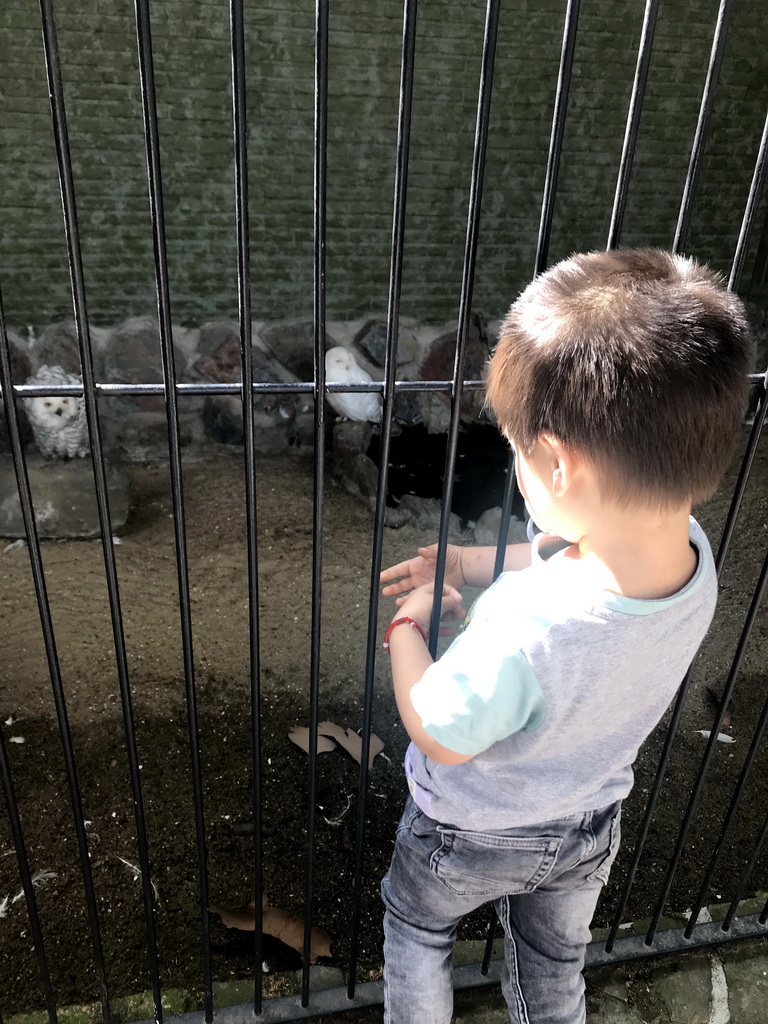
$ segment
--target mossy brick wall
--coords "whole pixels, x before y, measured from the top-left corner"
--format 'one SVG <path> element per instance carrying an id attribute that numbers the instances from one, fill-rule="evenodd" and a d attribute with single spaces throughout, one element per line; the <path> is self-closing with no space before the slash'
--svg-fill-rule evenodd
<path id="1" fill-rule="evenodd" d="M 109 323 L 156 309 L 133 8 L 129 0 L 57 0 L 56 5 L 90 316 L 94 323 Z M 224 0 L 154 0 L 151 10 L 160 123 L 172 309 L 175 321 L 189 324 L 237 313 L 228 3 Z M 329 317 L 351 317 L 386 308 L 402 17 L 399 0 L 331 0 L 330 9 L 327 295 Z M 312 304 L 314 4 L 309 0 L 246 1 L 251 224 L 254 318 L 275 319 L 308 314 Z M 421 0 L 419 12 L 402 310 L 422 320 L 452 318 L 458 309 L 485 4 L 480 0 Z M 483 211 L 473 308 L 498 317 L 532 273 L 566 0 L 502 0 Z M 37 6 L 32 0 L 7 0 L 0 9 L 0 280 L 8 323 L 37 325 L 71 316 L 71 301 Z M 644 9 L 641 0 L 583 0 L 550 258 L 605 244 Z M 661 9 L 622 242 L 670 246 L 717 15 L 717 0 L 666 0 Z M 731 32 L 687 250 L 725 270 L 733 254 L 768 103 L 768 4 L 735 0 Z M 755 255 L 765 217 L 763 205 L 743 283 L 766 281 Z"/>

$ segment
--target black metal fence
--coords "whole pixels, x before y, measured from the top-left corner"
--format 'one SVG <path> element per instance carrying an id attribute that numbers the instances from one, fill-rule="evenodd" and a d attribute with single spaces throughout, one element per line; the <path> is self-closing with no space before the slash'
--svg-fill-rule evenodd
<path id="1" fill-rule="evenodd" d="M 166 412 L 201 912 L 203 1016 L 232 1021 L 298 1019 L 322 1011 L 335 1011 L 381 1000 L 379 983 L 356 984 L 367 810 L 379 581 L 395 395 L 408 391 L 444 391 L 450 394 L 451 414 L 439 537 L 438 586 L 443 577 L 463 391 L 482 388 L 481 381 L 463 379 L 476 258 L 500 0 L 487 0 L 453 380 L 409 382 L 395 380 L 418 0 L 405 0 L 396 156 L 384 382 L 356 385 L 325 384 L 325 233 L 329 0 L 316 0 L 315 148 L 314 148 L 314 380 L 295 384 L 253 383 L 250 303 L 244 0 L 230 0 L 241 384 L 176 384 L 149 0 L 134 0 L 153 236 L 163 384 L 100 384 L 94 378 L 76 201 L 52 0 L 39 0 L 83 386 L 13 385 L 5 324 L 2 322 L 0 378 L 30 560 L 63 751 L 103 1019 L 112 1019 L 98 905 L 91 871 L 89 843 L 40 545 L 15 405 L 20 398 L 58 393 L 84 395 L 135 821 L 143 901 L 148 974 L 157 1022 L 163 1018 L 149 851 L 118 575 L 110 530 L 110 510 L 97 401 L 101 395 L 163 395 Z M 233 394 L 243 397 L 245 499 L 247 512 L 254 888 L 256 909 L 253 1004 L 219 1011 L 214 1008 L 205 816 L 199 739 L 178 402 L 187 395 Z M 305 393 L 314 403 L 314 472 L 309 764 L 304 905 L 306 906 L 301 997 L 262 1001 L 262 747 L 254 398 L 264 393 Z M 325 395 L 332 391 L 378 391 L 384 397 L 372 550 L 348 988 L 309 996 L 310 933 L 315 883 L 317 725 L 320 713 L 320 629 L 322 627 Z M 649 928 L 642 936 L 621 936 L 619 930 L 656 808 L 691 678 L 690 671 L 676 701 L 654 780 L 636 836 L 626 835 L 624 844 L 635 850 L 606 940 L 592 943 L 588 951 L 588 966 L 768 934 L 768 904 L 758 913 L 736 916 L 768 832 L 767 812 L 722 922 L 699 921 L 707 891 L 768 725 L 768 697 L 756 728 L 719 835 L 713 845 L 686 928 L 658 929 L 768 579 L 766 553 L 696 779 L 676 837 Z M 546 268 L 579 15 L 579 0 L 568 0 L 536 254 L 531 262 L 534 276 Z M 683 252 L 725 46 L 731 0 L 721 0 L 672 248 Z M 7 751 L 0 732 L 0 775 L 41 980 L 41 991 L 51 1022 L 57 1019 L 57 1006 Z M 659 0 L 647 1 L 608 238 L 608 248 L 620 242 Z M 759 401 L 717 553 L 717 568 L 724 566 L 766 414 L 766 375 L 752 375 Z M 768 165 L 768 119 L 764 128 L 730 275 L 729 288 L 738 289 Z M 492 931 L 484 965 L 459 969 L 456 985 L 480 984 L 497 976 L 489 965 Z M 507 474 L 500 539 L 505 536 L 513 497 L 513 472 Z M 495 571 L 500 571 L 503 553 L 500 545 Z"/>

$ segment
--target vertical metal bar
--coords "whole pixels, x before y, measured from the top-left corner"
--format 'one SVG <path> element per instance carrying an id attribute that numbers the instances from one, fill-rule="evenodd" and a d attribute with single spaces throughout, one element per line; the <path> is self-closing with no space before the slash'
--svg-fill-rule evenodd
<path id="1" fill-rule="evenodd" d="M 710 882 L 719 861 L 725 839 L 728 834 L 761 742 L 768 722 L 768 699 L 766 699 L 735 788 L 716 843 L 703 879 L 685 931 L 686 938 L 690 937 L 699 914 L 706 898 Z M 768 569 L 768 553 L 763 565 L 762 573 L 763 579 Z"/>
<path id="2" fill-rule="evenodd" d="M 678 729 L 683 708 L 691 682 L 695 659 L 683 680 L 678 693 L 654 780 L 648 799 L 634 848 L 634 853 L 628 872 L 621 898 L 617 907 L 606 944 L 606 951 L 611 952 L 624 913 L 660 793 L 671 751 Z M 755 418 L 736 489 L 729 510 L 715 561 L 717 572 L 721 571 L 728 548 L 751 464 L 765 417 L 768 404 L 763 400 Z"/>
<path id="3" fill-rule="evenodd" d="M 765 394 L 761 397 L 751 429 L 738 477 L 724 525 L 716 560 L 717 569 L 720 570 L 732 538 L 737 516 L 745 490 L 765 419 L 768 404 Z"/>
<path id="4" fill-rule="evenodd" d="M 761 197 L 768 168 L 768 113 L 764 124 L 755 167 L 735 253 L 728 285 L 730 290 L 738 291 L 759 202 Z"/>
<path id="5" fill-rule="evenodd" d="M 683 708 L 692 676 L 692 665 L 682 683 L 678 692 L 653 784 L 650 791 L 643 818 L 635 841 L 633 858 L 628 870 L 622 894 L 616 909 L 605 946 L 607 953 L 612 950 L 628 900 L 665 776 L 670 754 L 677 732 Z"/>
<path id="6" fill-rule="evenodd" d="M 560 165 L 570 87 L 580 11 L 580 0 L 568 0 L 564 22 L 561 52 L 551 130 L 534 270 L 534 278 L 542 273 L 547 265 L 554 211 L 554 203 Z M 515 471 L 514 452 L 510 452 L 507 469 L 498 541 L 493 575 L 495 580 L 503 569 L 507 536 L 515 487 Z M 491 922 L 491 935 L 495 927 L 495 915 Z"/>
<path id="7" fill-rule="evenodd" d="M 491 916 L 487 933 L 483 957 L 480 972 L 482 976 L 487 976 L 492 956 L 497 927 L 497 918 L 494 910 Z"/>
<path id="8" fill-rule="evenodd" d="M 664 779 L 669 758 L 679 725 L 683 707 L 690 685 L 695 664 L 694 660 L 679 689 L 656 774 L 648 799 L 634 848 L 634 853 L 628 872 L 621 898 L 617 907 L 606 944 L 606 951 L 611 952 L 631 890 Z M 763 400 L 755 418 L 736 489 L 727 516 L 715 561 L 717 573 L 721 571 L 729 545 L 749 471 L 765 417 L 768 404 Z"/>
<path id="9" fill-rule="evenodd" d="M 50 0 L 40 0 L 43 35 L 53 128 L 55 141 L 76 328 L 83 381 L 84 402 L 92 455 L 92 464 L 113 635 L 136 829 L 144 911 L 148 966 L 155 1010 L 159 1020 L 162 1014 L 151 877 L 138 754 L 135 742 L 135 733 L 116 564 L 112 539 L 108 492 L 95 386 L 76 203 L 56 27 Z"/>
<path id="10" fill-rule="evenodd" d="M 713 40 L 696 129 L 692 146 L 679 214 L 676 226 L 672 249 L 676 254 L 683 251 L 690 223 L 692 204 L 697 187 L 714 104 L 714 97 L 719 78 L 731 14 L 732 0 L 721 0 Z"/>
<path id="11" fill-rule="evenodd" d="M 241 379 L 243 410 L 248 589 L 250 702 L 251 706 L 252 804 L 254 842 L 255 916 L 254 981 L 254 1013 L 260 1014 L 262 1006 L 263 976 L 261 966 L 263 958 L 263 850 L 260 675 L 259 607 L 254 405 L 248 198 L 247 119 L 243 0 L 230 0 L 231 66 L 233 89 L 233 143 L 235 163 L 235 192 L 238 274 L 238 302 L 241 354 Z"/>
<path id="12" fill-rule="evenodd" d="M 200 910 L 205 1021 L 210 1024 L 213 1017 L 208 885 L 202 777 L 194 667 L 183 486 L 171 316 L 156 98 L 148 0 L 135 0 L 137 43 L 145 135 L 149 197 L 152 223 L 158 313 L 166 412 L 169 436 L 169 455 L 184 669 L 200 893 Z"/>
<path id="13" fill-rule="evenodd" d="M 580 0 L 568 0 L 564 24 L 563 37 L 549 149 L 535 262 L 534 277 L 546 270 L 553 219 L 555 194 L 559 172 L 573 62 L 580 9 Z"/>
<path id="14" fill-rule="evenodd" d="M 740 669 L 749 639 L 768 579 L 768 556 L 766 556 L 729 674 L 725 685 L 718 712 L 714 721 L 697 777 L 691 792 L 662 888 L 662 892 L 655 909 L 646 937 L 646 943 L 651 944 L 670 891 L 672 883 L 698 802 L 698 798 L 717 743 L 717 736 Z"/>
<path id="15" fill-rule="evenodd" d="M 758 861 L 765 841 L 768 836 L 768 811 L 767 811 L 759 834 L 755 842 L 750 859 L 742 875 L 731 903 L 722 924 L 722 930 L 728 931 L 749 880 Z M 762 924 L 768 916 L 768 902 L 759 917 Z"/>
<path id="16" fill-rule="evenodd" d="M 502 572 L 506 553 L 507 539 L 511 514 L 511 510 L 515 489 L 515 469 L 514 452 L 510 452 L 508 463 L 502 502 L 500 526 L 493 572 L 493 577 L 495 581 Z"/>
<path id="17" fill-rule="evenodd" d="M 56 1004 L 49 973 L 43 938 L 14 788 L 4 738 L 0 731 L 0 773 L 7 812 L 21 877 L 44 998 L 50 1024 L 57 1024 Z M 21 498 L 25 473 L 17 414 L 14 401 L 8 339 L 6 334 L 2 300 L 0 295 L 0 385 Z"/>
<path id="18" fill-rule="evenodd" d="M 429 645 L 431 655 L 435 656 L 438 638 L 441 603 L 440 595 L 443 587 L 459 427 L 466 352 L 480 220 L 483 181 L 499 16 L 499 0 L 487 1 L 475 137 L 468 209 L 468 218 L 457 334 L 457 343 L 451 399 L 451 417 L 447 446 L 437 560 L 435 574 L 435 596 L 430 623 Z"/>
<path id="19" fill-rule="evenodd" d="M 658 799 L 693 672 L 694 660 L 679 689 L 656 774 L 635 844 L 634 854 L 606 944 L 606 951 L 611 951 L 627 903 Z M 764 394 L 757 410 L 726 519 L 715 559 L 718 575 L 722 569 L 730 543 L 768 408 L 768 403 Z M 768 148 L 768 121 L 767 117 L 743 221 L 728 287 L 733 291 L 740 275 L 739 262 L 743 265 L 743 255 L 747 248 L 750 232 L 754 224 L 754 214 L 764 182 L 766 167 L 766 152 Z M 681 849 L 685 834 L 678 840 Z"/>
<path id="20" fill-rule="evenodd" d="M 314 146 L 314 263 L 313 271 L 314 411 L 314 489 L 313 514 L 312 603 L 310 676 L 310 726 L 307 813 L 307 838 L 305 876 L 304 930 L 302 964 L 301 1005 L 305 1008 L 309 1003 L 312 912 L 314 889 L 314 851 L 316 812 L 317 729 L 319 722 L 319 706 L 322 581 L 322 531 L 324 504 L 325 424 L 325 286 L 326 201 L 328 63 L 328 0 L 315 0 L 315 111 Z"/>
<path id="21" fill-rule="evenodd" d="M 348 997 L 353 998 L 355 993 L 363 882 L 365 830 L 366 826 L 370 743 L 375 665 L 376 661 L 380 576 L 384 533 L 388 474 L 394 406 L 404 243 L 416 31 L 418 0 L 404 0 L 395 172 L 393 194 L 393 216 L 387 316 L 387 325 L 380 454 L 379 459 L 371 567 L 363 706 L 361 765 L 359 776 L 350 961 L 348 968 Z"/>
<path id="22" fill-rule="evenodd" d="M 615 249 L 619 244 L 626 206 L 629 184 L 648 74 L 659 4 L 659 0 L 647 0 L 644 17 L 635 75 L 628 113 L 627 121 L 608 238 L 607 249 Z"/>
<path id="23" fill-rule="evenodd" d="M 746 253 L 754 224 L 756 211 L 763 189 L 768 168 L 768 114 L 764 125 L 756 163 L 746 205 L 728 284 L 729 290 L 737 290 L 743 269 Z M 718 571 L 721 566 L 731 540 L 739 507 L 741 503 L 765 419 L 767 402 L 764 392 L 755 416 L 720 542 L 717 559 Z"/>

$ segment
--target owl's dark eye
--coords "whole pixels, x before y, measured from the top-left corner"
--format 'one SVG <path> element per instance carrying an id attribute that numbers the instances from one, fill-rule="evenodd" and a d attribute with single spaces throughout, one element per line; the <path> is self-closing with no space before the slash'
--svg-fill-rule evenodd
<path id="1" fill-rule="evenodd" d="M 48 401 L 46 401 L 45 400 L 44 405 L 46 408 L 50 408 L 52 406 L 52 402 Z"/>

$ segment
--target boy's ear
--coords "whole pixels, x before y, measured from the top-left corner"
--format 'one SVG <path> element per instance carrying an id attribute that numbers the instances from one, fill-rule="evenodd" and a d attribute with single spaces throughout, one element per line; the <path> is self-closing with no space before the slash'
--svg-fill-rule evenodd
<path id="1" fill-rule="evenodd" d="M 563 497 L 573 486 L 581 465 L 581 461 L 577 452 L 565 445 L 555 435 L 541 435 L 539 439 L 543 450 L 549 472 L 553 497 Z"/>

